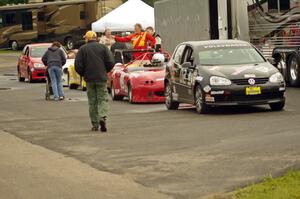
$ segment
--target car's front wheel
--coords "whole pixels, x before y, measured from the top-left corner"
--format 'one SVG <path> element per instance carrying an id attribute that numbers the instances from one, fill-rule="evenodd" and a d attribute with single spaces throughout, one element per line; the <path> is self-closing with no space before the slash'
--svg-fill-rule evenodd
<path id="1" fill-rule="evenodd" d="M 29 83 L 33 83 L 34 81 L 32 77 L 32 71 L 31 73 L 30 69 L 28 69 L 28 81 Z"/>
<path id="2" fill-rule="evenodd" d="M 165 104 L 168 110 L 177 110 L 179 106 L 179 102 L 175 101 L 173 101 L 173 93 L 172 88 L 170 84 L 171 83 L 167 83 L 165 87 Z"/>
<path id="3" fill-rule="evenodd" d="M 123 96 L 117 95 L 116 96 L 114 85 L 112 82 L 111 86 L 111 90 L 110 95 L 111 93 L 112 100 L 117 101 L 123 100 Z"/>
<path id="4" fill-rule="evenodd" d="M 128 92 L 127 90 L 128 94 L 128 99 L 129 103 L 133 104 L 134 103 L 133 99 L 133 95 L 132 88 L 130 84 L 128 84 L 128 90 L 127 88 Z"/>
<path id="5" fill-rule="evenodd" d="M 204 99 L 203 92 L 200 85 L 197 85 L 195 91 L 195 96 L 194 94 L 195 100 L 195 104 L 197 113 L 202 114 L 203 114 L 207 113 L 209 108 L 208 105 L 205 104 Z"/>
<path id="6" fill-rule="evenodd" d="M 272 111 L 282 111 L 283 110 L 285 106 L 285 102 L 283 101 L 284 102 L 273 103 L 269 104 L 270 107 Z"/>
<path id="7" fill-rule="evenodd" d="M 23 78 L 21 72 L 18 66 L 18 81 L 20 82 L 24 82 L 25 80 L 24 76 Z"/>

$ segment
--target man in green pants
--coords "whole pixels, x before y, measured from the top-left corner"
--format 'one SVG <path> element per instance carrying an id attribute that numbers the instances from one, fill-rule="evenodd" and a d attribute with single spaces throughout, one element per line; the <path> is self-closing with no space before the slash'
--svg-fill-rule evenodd
<path id="1" fill-rule="evenodd" d="M 84 77 L 84 78 L 87 83 L 87 93 L 89 105 L 89 113 L 92 125 L 92 131 L 99 131 L 99 125 L 102 132 L 107 132 L 106 122 L 108 110 L 108 102 L 107 79 L 107 73 L 111 71 L 114 65 L 114 59 L 112 54 L 108 48 L 104 45 L 97 42 L 97 34 L 92 31 L 88 31 L 85 35 L 86 44 L 82 46 L 79 50 L 75 60 L 75 69 L 77 73 Z"/>

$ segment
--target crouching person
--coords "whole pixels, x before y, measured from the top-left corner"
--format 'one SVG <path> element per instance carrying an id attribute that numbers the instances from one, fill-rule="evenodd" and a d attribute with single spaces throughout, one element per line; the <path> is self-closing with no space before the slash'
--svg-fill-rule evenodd
<path id="1" fill-rule="evenodd" d="M 107 73 L 111 71 L 114 65 L 114 61 L 113 56 L 108 48 L 104 45 L 97 42 L 97 34 L 92 31 L 88 31 L 85 35 L 86 44 L 82 46 L 79 50 L 75 60 L 75 69 L 77 73 L 84 77 L 84 78 L 87 83 L 87 93 L 89 105 L 89 113 L 92 125 L 92 131 L 99 131 L 99 125 L 102 132 L 107 132 L 106 122 L 108 111 L 108 103 L 107 78 Z"/>
<path id="2" fill-rule="evenodd" d="M 46 51 L 42 58 L 42 61 L 47 68 L 51 81 L 52 91 L 53 89 L 54 99 L 56 101 L 65 99 L 64 98 L 64 94 L 62 82 L 62 77 L 63 73 L 62 70 L 62 66 L 65 65 L 66 61 L 66 55 L 61 48 L 61 44 L 58 42 L 53 42 L 52 46 Z"/>

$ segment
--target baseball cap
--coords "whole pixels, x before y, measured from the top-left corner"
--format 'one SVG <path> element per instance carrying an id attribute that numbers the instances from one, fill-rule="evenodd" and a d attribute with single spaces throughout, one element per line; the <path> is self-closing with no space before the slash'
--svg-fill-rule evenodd
<path id="1" fill-rule="evenodd" d="M 87 31 L 83 38 L 89 40 L 97 38 L 97 36 L 96 32 L 92 31 Z"/>

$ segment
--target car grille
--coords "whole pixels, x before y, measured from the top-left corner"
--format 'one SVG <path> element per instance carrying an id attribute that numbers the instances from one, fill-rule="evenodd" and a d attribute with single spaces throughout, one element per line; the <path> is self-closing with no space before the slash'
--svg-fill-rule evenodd
<path id="1" fill-rule="evenodd" d="M 155 94 L 156 96 L 163 97 L 165 96 L 164 91 L 156 91 Z"/>
<path id="2" fill-rule="evenodd" d="M 46 76 L 45 75 L 45 73 L 37 73 L 37 76 L 40 77 Z"/>
<path id="3" fill-rule="evenodd" d="M 249 85 L 248 81 L 250 78 L 246 79 L 232 79 L 232 81 L 231 79 L 232 83 L 239 85 Z M 263 84 L 267 83 L 269 80 L 269 78 L 254 78 L 255 82 L 256 85 Z"/>
<path id="4" fill-rule="evenodd" d="M 269 100 L 283 98 L 283 94 L 281 93 L 262 93 L 264 94 L 256 95 L 238 95 L 220 96 L 215 96 L 216 103 L 217 102 L 237 102 L 250 101 L 248 102 L 254 101 L 265 100 Z"/>

